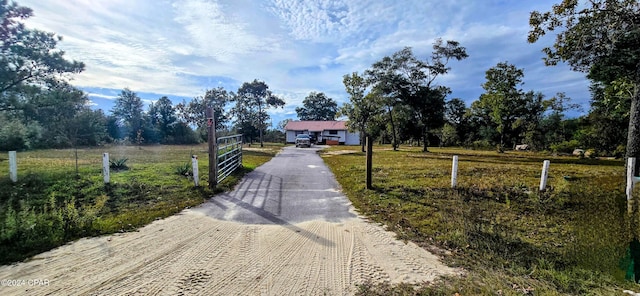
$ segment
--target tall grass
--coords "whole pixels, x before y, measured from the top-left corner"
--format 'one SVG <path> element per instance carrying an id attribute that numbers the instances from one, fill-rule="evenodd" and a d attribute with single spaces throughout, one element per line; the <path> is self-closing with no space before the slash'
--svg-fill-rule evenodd
<path id="1" fill-rule="evenodd" d="M 442 254 L 448 264 L 464 268 L 465 276 L 444 278 L 435 284 L 415 287 L 367 284 L 361 287 L 360 295 L 454 295 L 518 295 L 537 294 L 609 295 L 621 292 L 622 288 L 640 290 L 640 286 L 625 280 L 624 261 L 631 237 L 638 236 L 637 210 L 629 215 L 624 190 L 624 169 L 622 160 L 561 157 L 524 152 L 508 152 L 500 155 L 496 152 L 431 148 L 431 153 L 423 153 L 417 148 L 405 147 L 395 152 L 383 146 L 375 146 L 373 157 L 373 190 L 365 190 L 365 156 L 355 147 L 340 147 L 331 149 L 350 153 L 336 154 L 329 150 L 322 155 L 337 177 L 344 191 L 358 210 L 372 220 L 383 223 L 401 239 L 410 240 Z M 547 190 L 543 192 L 538 191 L 543 159 L 551 159 L 551 166 Z M 458 188 L 450 189 L 452 155 L 459 155 Z"/>
<path id="2" fill-rule="evenodd" d="M 10 181 L 8 175 L 8 161 L 0 161 L 0 172 L 7 172 L 0 175 L 0 264 L 18 261 L 78 238 L 132 230 L 190 207 L 198 205 L 215 193 L 207 188 L 208 166 L 206 145 L 193 146 L 151 146 L 135 147 L 119 146 L 100 149 L 78 149 L 78 174 L 76 175 L 75 150 L 47 150 L 18 153 L 19 180 L 15 184 Z M 244 174 L 273 157 L 282 146 L 271 145 L 259 151 L 247 150 L 243 151 L 243 168 L 238 170 L 218 185 L 215 192 L 230 190 Z M 109 152 L 111 160 L 126 159 L 127 170 L 112 171 L 110 184 L 104 184 L 101 173 L 102 152 Z M 194 187 L 193 176 L 176 174 L 176 168 L 191 160 L 192 153 L 200 155 L 201 187 Z"/>

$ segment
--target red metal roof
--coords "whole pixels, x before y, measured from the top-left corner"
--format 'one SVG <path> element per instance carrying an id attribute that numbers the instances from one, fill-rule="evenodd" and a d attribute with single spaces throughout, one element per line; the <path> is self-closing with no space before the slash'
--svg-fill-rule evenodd
<path id="1" fill-rule="evenodd" d="M 347 130 L 346 121 L 289 121 L 285 127 L 285 130 L 305 131 L 306 130 L 313 132 L 320 132 L 326 130 Z"/>

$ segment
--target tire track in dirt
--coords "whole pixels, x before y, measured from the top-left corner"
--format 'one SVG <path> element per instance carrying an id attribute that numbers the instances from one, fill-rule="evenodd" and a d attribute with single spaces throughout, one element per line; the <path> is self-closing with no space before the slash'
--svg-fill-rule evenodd
<path id="1" fill-rule="evenodd" d="M 116 293 L 120 293 L 122 287 L 129 287 L 148 278 L 163 278 L 158 273 L 169 270 L 174 272 L 180 270 L 180 267 L 189 266 L 195 261 L 199 259 L 207 253 L 200 252 L 205 246 L 200 238 L 208 231 L 202 227 L 196 226 L 180 233 L 167 233 L 160 239 L 157 238 L 154 240 L 159 251 L 155 252 L 149 252 L 150 255 L 144 254 L 140 260 L 131 266 L 127 267 L 128 271 L 122 272 L 118 275 L 112 277 L 109 281 L 105 282 L 99 287 L 95 287 L 98 291 L 115 289 Z M 164 270 L 160 267 L 171 266 L 172 268 Z M 170 244 L 165 243 L 169 240 L 171 240 Z"/>
<path id="2" fill-rule="evenodd" d="M 121 272 L 125 274 L 133 266 L 143 264 L 142 260 L 147 258 L 137 253 L 146 247 L 155 248 L 158 252 L 150 253 L 160 257 L 168 249 L 175 248 L 170 244 L 157 244 L 158 240 L 151 239 L 158 230 L 154 230 L 150 227 L 147 231 L 86 240 L 84 239 L 55 250 L 50 255 L 42 254 L 50 262 L 45 265 L 45 271 L 56 271 L 60 276 L 56 278 L 57 286 L 62 292 L 72 282 L 75 290 L 89 292 L 96 290 L 96 284 L 109 281 L 110 277 L 94 276 L 106 268 L 112 273 Z M 20 274 L 21 278 L 28 277 L 45 278 L 41 271 L 31 274 Z M 61 256 L 69 259 L 62 262 L 54 259 Z M 82 278 L 81 282 L 76 278 L 79 274 Z M 111 246 L 112 241 L 121 241 L 121 243 L 115 243 Z M 89 241 L 93 242 L 87 245 Z"/>
<path id="3" fill-rule="evenodd" d="M 261 250 L 258 250 L 256 256 L 254 257 L 256 261 L 262 261 L 265 268 L 260 276 L 260 280 L 241 283 L 238 284 L 243 286 L 238 289 L 238 293 L 244 289 L 255 289 L 261 284 L 257 282 L 265 280 L 262 284 L 262 289 L 279 291 L 288 288 L 294 290 L 298 288 L 296 281 L 304 271 L 300 270 L 298 262 L 304 262 L 308 260 L 301 260 L 300 256 L 306 257 L 308 253 L 300 250 L 314 249 L 308 246 L 314 242 L 310 238 L 313 233 L 317 231 L 317 225 L 311 224 L 308 228 L 286 227 L 270 225 L 261 226 L 262 231 L 268 235 L 273 240 L 268 240 L 265 235 L 261 235 L 261 241 L 258 245 L 262 246 Z M 219 283 L 215 287 L 229 285 L 231 282 L 224 281 Z M 269 258 L 277 258 L 277 260 L 269 260 Z M 305 235 L 300 235 L 300 233 L 305 233 Z M 263 261 L 264 258 L 268 259 Z"/>
<path id="4" fill-rule="evenodd" d="M 183 278 L 178 278 L 178 275 L 199 273 L 200 276 L 205 277 L 207 273 L 201 270 L 203 265 L 207 262 L 215 259 L 219 252 L 227 242 L 237 235 L 233 229 L 233 227 L 229 227 L 227 231 L 220 232 L 220 228 L 213 228 L 195 234 L 195 239 L 191 241 L 191 245 L 183 247 L 176 248 L 162 258 L 155 260 L 151 263 L 136 271 L 136 276 L 129 277 L 125 280 L 121 281 L 116 280 L 116 285 L 109 285 L 103 289 L 107 291 L 111 290 L 120 293 L 117 288 L 121 286 L 125 287 L 134 285 L 134 283 L 144 282 L 146 283 L 133 290 L 128 290 L 127 294 L 131 293 L 136 294 L 152 294 L 161 291 L 168 283 L 154 279 L 176 279 L 171 282 L 176 286 L 185 285 L 197 285 L 200 281 L 189 281 L 191 277 Z M 203 237 L 211 237 L 216 233 L 218 240 L 212 241 L 201 239 Z M 181 280 L 186 283 L 180 283 Z"/>
<path id="5" fill-rule="evenodd" d="M 455 274 L 459 272 L 440 263 L 437 257 L 414 244 L 397 241 L 394 234 L 357 216 L 346 197 L 341 195 L 333 176 L 313 150 L 298 150 L 285 148 L 281 154 L 246 176 L 234 191 L 211 198 L 211 202 L 165 219 L 156 221 L 134 232 L 79 240 L 36 256 L 29 261 L 8 266 L 0 266 L 0 279 L 16 280 L 41 279 L 49 280 L 49 286 L 0 287 L 0 295 L 257 295 L 350 295 L 356 291 L 357 285 L 367 281 L 382 282 L 428 282 L 443 274 Z"/>
<path id="6" fill-rule="evenodd" d="M 412 243 L 406 244 L 394 239 L 393 234 L 357 218 L 335 223 L 319 220 L 290 225 L 251 225 L 213 219 L 195 211 L 186 210 L 173 219 L 157 221 L 137 232 L 82 240 L 39 255 L 34 260 L 0 268 L 0 279 L 21 279 L 40 278 L 49 280 L 51 285 L 40 287 L 0 287 L 0 295 L 81 295 L 86 294 L 105 295 L 346 295 L 354 293 L 357 284 L 367 281 L 412 282 L 432 281 L 437 275 L 457 272 L 439 263 L 436 257 Z"/>

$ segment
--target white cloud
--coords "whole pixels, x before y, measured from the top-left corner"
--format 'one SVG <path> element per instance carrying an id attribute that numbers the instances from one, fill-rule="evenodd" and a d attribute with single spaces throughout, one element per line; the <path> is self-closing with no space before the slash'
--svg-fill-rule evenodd
<path id="1" fill-rule="evenodd" d="M 95 97 L 112 100 L 115 100 L 118 96 L 102 94 L 100 93 L 99 93 L 90 92 L 86 94 L 91 97 Z"/>
<path id="2" fill-rule="evenodd" d="M 248 0 L 116 0 L 104 1 L 82 0 L 23 0 L 19 3 L 33 8 L 36 16 L 27 21 L 29 26 L 60 34 L 65 38 L 59 45 L 69 57 L 86 63 L 86 71 L 76 76 L 72 83 L 84 87 L 115 89 L 130 87 L 133 91 L 190 97 L 201 94 L 205 88 L 217 87 L 222 77 L 227 86 L 257 79 L 265 81 L 274 93 L 282 95 L 289 106 L 272 112 L 278 116 L 288 116 L 310 91 L 320 91 L 341 102 L 346 98 L 342 84 L 342 76 L 355 71 L 362 72 L 374 62 L 406 46 L 411 46 L 419 57 L 428 57 L 433 41 L 439 37 L 456 40 L 466 47 L 470 56 L 467 60 L 451 63 L 452 72 L 439 81 L 454 89 L 454 95 L 464 95 L 467 100 L 478 99 L 485 70 L 501 61 L 509 61 L 525 69 L 525 88 L 532 87 L 552 93 L 569 89 L 573 98 L 588 95 L 583 74 L 570 72 L 566 67 L 549 68 L 542 65 L 540 49 L 544 44 L 527 44 L 528 15 L 531 10 L 549 10 L 554 1 L 450 1 L 306 0 L 266 0 L 259 2 Z"/>

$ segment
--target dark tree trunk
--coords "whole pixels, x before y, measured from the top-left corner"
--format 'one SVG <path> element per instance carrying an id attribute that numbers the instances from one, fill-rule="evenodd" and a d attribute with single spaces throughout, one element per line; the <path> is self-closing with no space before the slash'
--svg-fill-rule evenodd
<path id="1" fill-rule="evenodd" d="M 628 131 L 628 135 L 626 149 L 626 157 L 635 157 L 637 160 L 640 156 L 640 93 L 638 84 L 637 82 L 634 88 L 634 96 L 631 102 L 630 114 Z M 636 177 L 638 174 L 638 169 L 640 165 L 640 161 L 636 161 L 636 166 L 634 169 L 634 173 Z"/>
<path id="2" fill-rule="evenodd" d="M 263 140 L 263 132 L 261 127 L 259 132 L 260 142 L 260 146 L 261 148 L 264 147 Z"/>
<path id="3" fill-rule="evenodd" d="M 360 143 L 362 150 L 362 152 L 366 152 L 364 148 L 367 137 L 365 130 L 365 126 L 364 124 L 360 124 Z"/>
<path id="4" fill-rule="evenodd" d="M 423 152 L 429 152 L 428 149 L 428 130 L 425 126 L 425 128 L 423 128 Z"/>
<path id="5" fill-rule="evenodd" d="M 259 110 L 258 115 L 259 113 L 259 135 L 260 147 L 262 148 L 264 147 L 263 140 L 263 130 L 264 123 L 261 116 L 262 114 L 262 107 L 260 102 L 258 105 Z"/>
<path id="6" fill-rule="evenodd" d="M 394 151 L 397 151 L 398 144 L 397 143 L 396 130 L 395 125 L 393 120 L 392 109 L 393 111 L 392 107 L 388 107 L 389 114 L 391 127 L 392 129 L 392 146 Z"/>

